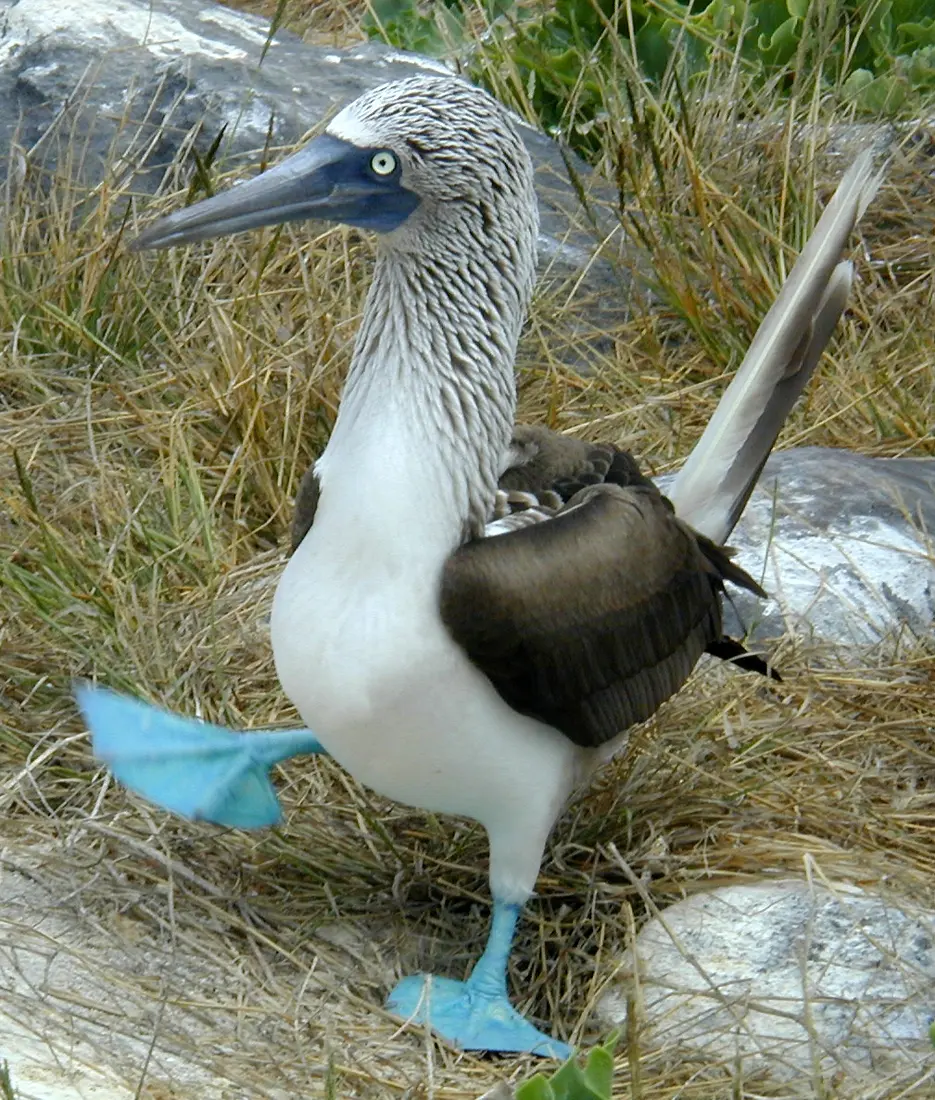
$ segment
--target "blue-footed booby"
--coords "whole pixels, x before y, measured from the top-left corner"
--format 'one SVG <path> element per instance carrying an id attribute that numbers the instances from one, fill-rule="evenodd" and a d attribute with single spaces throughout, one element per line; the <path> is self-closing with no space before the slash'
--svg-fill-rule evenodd
<path id="1" fill-rule="evenodd" d="M 176 812 L 234 825 L 259 826 L 277 820 L 279 807 L 267 774 L 272 763 L 298 753 L 326 752 L 369 788 L 405 804 L 480 821 L 489 836 L 493 912 L 487 945 L 467 980 L 406 976 L 387 999 L 394 1014 L 421 1022 L 460 1047 L 564 1056 L 570 1049 L 516 1013 L 508 1000 L 507 967 L 518 917 L 534 889 L 547 837 L 570 794 L 623 745 L 630 725 L 646 719 L 682 685 L 704 651 L 765 671 L 762 661 L 722 634 L 721 603 L 725 580 L 763 594 L 723 548 L 789 410 L 812 372 L 846 301 L 853 271 L 841 251 L 879 182 L 866 155 L 849 169 L 667 500 L 624 451 L 563 438 L 543 428 L 515 428 L 514 357 L 534 285 L 538 223 L 532 164 L 512 120 L 488 94 L 455 78 L 421 76 L 375 88 L 348 105 L 303 149 L 256 178 L 163 219 L 141 234 L 136 248 L 164 248 L 288 221 L 324 219 L 377 232 L 378 256 L 333 434 L 302 486 L 290 557 L 276 589 L 271 620 L 272 650 L 280 683 L 310 730 L 239 733 L 177 717 L 86 684 L 78 692 L 96 752 L 128 786 Z"/>

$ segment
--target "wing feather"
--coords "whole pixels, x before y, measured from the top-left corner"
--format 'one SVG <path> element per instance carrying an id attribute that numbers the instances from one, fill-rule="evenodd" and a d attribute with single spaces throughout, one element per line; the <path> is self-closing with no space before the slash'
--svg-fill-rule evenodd
<path id="1" fill-rule="evenodd" d="M 667 502 L 649 483 L 625 487 L 607 484 L 581 490 L 556 517 L 494 539 L 480 539 L 461 546 L 450 558 L 443 573 L 440 610 L 449 631 L 512 707 L 558 728 L 575 743 L 585 746 L 601 745 L 632 724 L 645 720 L 683 684 L 703 651 L 722 636 L 720 596 L 724 581 L 693 532 L 676 518 Z"/>

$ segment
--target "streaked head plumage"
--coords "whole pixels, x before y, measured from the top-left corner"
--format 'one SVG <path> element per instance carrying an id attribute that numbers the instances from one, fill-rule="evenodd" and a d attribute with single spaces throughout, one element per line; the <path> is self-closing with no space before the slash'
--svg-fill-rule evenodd
<path id="1" fill-rule="evenodd" d="M 444 211 L 460 205 L 477 209 L 489 230 L 491 219 L 507 221 L 511 234 L 517 231 L 516 220 L 538 222 L 531 159 L 509 114 L 489 94 L 456 77 L 433 75 L 410 78 L 380 85 L 345 106 L 328 124 L 325 133 L 375 155 L 388 151 L 395 160 L 400 186 L 419 197 L 420 206 L 408 220 L 411 228 L 430 229 L 440 219 L 447 220 Z"/>
<path id="2" fill-rule="evenodd" d="M 487 93 L 456 77 L 418 76 L 376 87 L 344 107 L 326 127 L 326 132 L 362 148 L 391 148 L 427 191 L 441 195 L 466 188 L 485 189 L 493 179 L 501 184 L 531 173 L 529 157 L 506 110 Z"/>

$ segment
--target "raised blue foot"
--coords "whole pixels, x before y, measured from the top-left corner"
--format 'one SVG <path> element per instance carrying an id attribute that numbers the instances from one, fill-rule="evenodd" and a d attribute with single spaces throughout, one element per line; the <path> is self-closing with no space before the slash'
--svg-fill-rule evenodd
<path id="1" fill-rule="evenodd" d="M 417 975 L 403 978 L 387 998 L 386 1006 L 394 1015 L 423 1024 L 454 1045 L 466 1050 L 533 1053 L 541 1056 L 565 1059 L 574 1052 L 570 1046 L 543 1033 L 516 1011 L 507 999 L 506 968 L 520 907 L 495 902 L 490 934 L 486 948 L 467 982 L 426 975 Z"/>
<path id="2" fill-rule="evenodd" d="M 76 698 L 91 734 L 94 753 L 123 784 L 159 806 L 186 817 L 241 828 L 259 828 L 277 824 L 282 818 L 280 804 L 268 773 L 274 764 L 294 755 L 325 752 L 319 741 L 307 730 L 234 732 L 230 729 L 180 717 L 148 704 L 83 682 L 75 687 Z"/>

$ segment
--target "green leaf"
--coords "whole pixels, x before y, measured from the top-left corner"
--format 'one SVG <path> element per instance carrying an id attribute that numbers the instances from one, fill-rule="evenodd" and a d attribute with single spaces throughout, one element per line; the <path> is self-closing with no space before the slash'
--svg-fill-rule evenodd
<path id="1" fill-rule="evenodd" d="M 671 44 L 663 26 L 654 21 L 647 21 L 637 32 L 635 37 L 638 56 L 643 70 L 650 78 L 657 81 L 661 79 L 665 72 L 671 53 Z"/>
<path id="2" fill-rule="evenodd" d="M 908 53 L 914 50 L 935 46 L 935 19 L 930 18 L 921 22 L 913 23 L 908 22 L 899 25 L 898 30 L 899 49 L 901 53 Z"/>
<path id="3" fill-rule="evenodd" d="M 589 1053 L 583 1067 L 573 1055 L 548 1079 L 540 1073 L 516 1089 L 515 1100 L 612 1100 L 613 1052 L 617 1042 L 616 1032 L 604 1045 L 593 1048 Z"/>
<path id="4" fill-rule="evenodd" d="M 919 88 L 935 86 L 935 46 L 916 51 L 906 62 L 906 76 L 912 88 Z"/>
<path id="5" fill-rule="evenodd" d="M 462 5 L 436 4 L 424 10 L 416 0 L 372 0 L 363 20 L 363 27 L 371 37 L 383 37 L 390 43 L 401 48 L 434 56 L 444 55 L 452 44 L 461 44 L 464 38 L 464 14 Z"/>
<path id="6" fill-rule="evenodd" d="M 596 1096 L 610 1100 L 611 1095 L 614 1064 L 611 1044 L 595 1048 L 588 1055 L 584 1073 L 585 1080 Z"/>
<path id="7" fill-rule="evenodd" d="M 367 15 L 368 19 L 373 20 L 384 25 L 411 20 L 418 17 L 417 8 L 413 0 L 370 0 L 369 9 Z"/>
<path id="8" fill-rule="evenodd" d="M 865 88 L 873 82 L 874 78 L 872 72 L 865 68 L 861 68 L 853 71 L 843 85 L 843 89 L 848 99 L 856 101 L 863 92 Z"/>
<path id="9" fill-rule="evenodd" d="M 537 1075 L 517 1088 L 515 1095 L 515 1100 L 555 1100 L 555 1094 L 548 1080 L 541 1073 Z"/>
<path id="10" fill-rule="evenodd" d="M 894 24 L 892 16 L 892 3 L 888 0 L 881 0 L 873 10 L 866 24 L 865 35 L 877 59 L 892 57 L 896 51 Z"/>
<path id="11" fill-rule="evenodd" d="M 880 114 L 888 114 L 898 109 L 905 102 L 907 91 L 905 85 L 896 77 L 890 74 L 874 77 L 867 69 L 860 69 L 851 74 L 843 86 L 844 95 L 861 109 Z"/>
<path id="12" fill-rule="evenodd" d="M 602 1047 L 591 1050 L 584 1069 L 573 1056 L 554 1074 L 549 1083 L 556 1100 L 611 1100 L 613 1061 L 611 1050 Z"/>
<path id="13" fill-rule="evenodd" d="M 783 66 L 794 56 L 798 45 L 799 35 L 799 19 L 792 17 L 781 24 L 770 36 L 760 35 L 758 39 L 758 47 L 767 64 L 775 66 Z"/>
<path id="14" fill-rule="evenodd" d="M 899 25 L 923 18 L 931 14 L 931 7 L 930 0 L 892 0 L 892 11 L 895 22 Z"/>
<path id="15" fill-rule="evenodd" d="M 790 16 L 786 0 L 761 0 L 750 5 L 750 12 L 754 19 L 757 33 L 756 44 L 759 55 L 759 62 L 768 66 L 781 66 L 794 56 L 800 38 L 801 20 L 794 15 Z"/>

